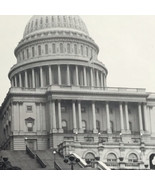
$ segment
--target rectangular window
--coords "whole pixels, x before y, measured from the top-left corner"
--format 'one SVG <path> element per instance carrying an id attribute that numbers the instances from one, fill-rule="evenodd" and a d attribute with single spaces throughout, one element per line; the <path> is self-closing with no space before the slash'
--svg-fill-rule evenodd
<path id="1" fill-rule="evenodd" d="M 27 106 L 27 110 L 28 112 L 32 112 L 32 106 L 28 105 L 30 106 Z"/>

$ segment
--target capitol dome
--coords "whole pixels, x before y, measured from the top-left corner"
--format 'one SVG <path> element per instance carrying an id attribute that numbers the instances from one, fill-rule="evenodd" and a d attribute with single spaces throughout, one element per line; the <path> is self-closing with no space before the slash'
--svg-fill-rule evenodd
<path id="1" fill-rule="evenodd" d="M 33 88 L 46 88 L 51 85 L 60 85 L 87 86 L 93 86 L 102 87 L 106 85 L 107 70 L 102 62 L 98 61 L 98 57 L 99 49 L 97 45 L 93 39 L 89 35 L 85 24 L 79 16 L 75 15 L 35 15 L 30 19 L 25 28 L 23 37 L 15 49 L 15 55 L 17 59 L 17 63 L 12 67 L 9 73 L 9 77 L 11 81 L 12 87 Z M 92 73 L 94 76 L 93 78 Z"/>
<path id="2" fill-rule="evenodd" d="M 69 15 L 35 15 L 37 16 L 33 16 L 27 24 L 25 29 L 23 37 L 25 37 L 33 33 L 38 33 L 43 31 L 47 31 L 52 29 L 53 30 L 70 30 L 83 33 L 87 35 L 89 35 L 85 24 L 80 17 L 81 16 Z"/>

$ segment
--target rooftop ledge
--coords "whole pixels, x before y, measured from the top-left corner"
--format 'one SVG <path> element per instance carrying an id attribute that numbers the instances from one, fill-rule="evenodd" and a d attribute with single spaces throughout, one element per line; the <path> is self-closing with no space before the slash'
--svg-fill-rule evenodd
<path id="1" fill-rule="evenodd" d="M 13 93 L 29 93 L 34 94 L 32 93 L 38 94 L 36 93 L 42 94 L 46 93 L 48 90 L 48 92 L 53 91 L 57 91 L 74 92 L 84 92 L 95 93 L 93 92 L 100 93 L 104 92 L 111 93 L 133 93 L 144 94 L 146 93 L 146 89 L 142 88 L 134 88 L 116 87 L 96 87 L 84 86 L 80 86 L 58 85 L 52 85 L 47 87 L 41 88 L 20 88 L 14 87 L 10 88 L 10 92 Z"/>

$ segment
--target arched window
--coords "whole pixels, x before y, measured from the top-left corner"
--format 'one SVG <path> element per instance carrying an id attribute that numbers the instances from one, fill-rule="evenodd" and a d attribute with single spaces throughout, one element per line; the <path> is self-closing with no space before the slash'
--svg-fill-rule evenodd
<path id="1" fill-rule="evenodd" d="M 63 45 L 64 44 L 60 43 L 60 53 L 63 53 Z"/>
<path id="2" fill-rule="evenodd" d="M 36 20 L 35 25 L 36 29 L 38 26 L 38 20 Z"/>
<path id="3" fill-rule="evenodd" d="M 25 58 L 24 51 L 22 51 L 22 57 L 24 61 Z"/>
<path id="4" fill-rule="evenodd" d="M 48 17 L 46 17 L 46 24 L 48 24 Z"/>
<path id="5" fill-rule="evenodd" d="M 27 59 L 29 59 L 29 49 L 25 50 L 27 51 Z"/>
<path id="6" fill-rule="evenodd" d="M 52 49 L 53 53 L 56 53 L 56 46 L 54 42 L 52 45 Z"/>
<path id="7" fill-rule="evenodd" d="M 126 165 L 131 166 L 138 166 L 138 158 L 136 154 L 132 153 L 131 153 L 128 158 L 128 164 Z"/>
<path id="8" fill-rule="evenodd" d="M 94 160 L 95 162 L 95 155 L 92 153 L 90 152 L 86 154 L 85 159 L 86 163 L 89 164 L 91 164 Z"/>
<path id="9" fill-rule="evenodd" d="M 100 133 L 101 128 L 100 127 L 100 121 L 98 120 L 96 120 L 96 128 Z"/>
<path id="10" fill-rule="evenodd" d="M 74 53 L 77 54 L 77 44 L 74 44 Z"/>
<path id="11" fill-rule="evenodd" d="M 86 56 L 88 56 L 88 47 L 86 47 Z"/>
<path id="12" fill-rule="evenodd" d="M 45 54 L 48 54 L 48 45 L 46 43 L 45 48 Z"/>
<path id="13" fill-rule="evenodd" d="M 131 153 L 128 158 L 128 162 L 131 163 L 137 163 L 138 162 L 138 158 L 136 154 L 132 153 Z"/>
<path id="14" fill-rule="evenodd" d="M 41 46 L 39 44 L 38 49 L 38 55 L 41 55 Z"/>
<path id="15" fill-rule="evenodd" d="M 70 53 L 70 44 L 68 42 L 67 47 L 67 53 Z"/>
<path id="16" fill-rule="evenodd" d="M 32 57 L 36 56 L 35 55 L 34 47 L 32 47 Z"/>
<path id="17" fill-rule="evenodd" d="M 81 55 L 83 55 L 83 46 L 81 44 Z"/>
<path id="18" fill-rule="evenodd" d="M 85 132 L 86 130 L 86 121 L 84 120 L 82 120 L 82 127 Z"/>
<path id="19" fill-rule="evenodd" d="M 117 158 L 115 154 L 113 153 L 109 153 L 111 154 L 108 154 L 107 158 L 107 162 L 117 162 Z"/>

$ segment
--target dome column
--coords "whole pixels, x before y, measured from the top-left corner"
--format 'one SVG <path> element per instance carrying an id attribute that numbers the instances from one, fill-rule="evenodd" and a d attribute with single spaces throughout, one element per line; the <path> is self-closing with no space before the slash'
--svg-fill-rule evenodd
<path id="1" fill-rule="evenodd" d="M 84 86 L 87 86 L 87 82 L 86 71 L 86 67 L 83 67 L 84 80 Z"/>
<path id="2" fill-rule="evenodd" d="M 67 67 L 67 85 L 70 86 L 70 69 L 68 64 Z"/>
<path id="3" fill-rule="evenodd" d="M 103 73 L 101 71 L 100 76 L 101 82 L 101 86 L 103 89 Z"/>
<path id="4" fill-rule="evenodd" d="M 15 87 L 17 87 L 17 76 L 14 77 L 15 81 Z"/>
<path id="5" fill-rule="evenodd" d="M 25 71 L 25 88 L 28 88 L 28 80 L 27 71 Z"/>
<path id="6" fill-rule="evenodd" d="M 32 88 L 35 88 L 35 80 L 34 67 L 32 70 Z"/>
<path id="7" fill-rule="evenodd" d="M 91 83 L 91 87 L 94 87 L 94 82 L 93 69 L 91 67 L 90 71 Z"/>
<path id="8" fill-rule="evenodd" d="M 22 87 L 22 84 L 21 73 L 19 73 L 19 87 Z"/>
<path id="9" fill-rule="evenodd" d="M 99 74 L 97 69 L 96 72 L 96 86 L 99 87 Z"/>
<path id="10" fill-rule="evenodd" d="M 48 66 L 49 72 L 49 85 L 52 85 L 52 71 L 51 66 Z"/>
<path id="11" fill-rule="evenodd" d="M 58 65 L 58 85 L 61 85 L 61 72 L 60 65 Z"/>
<path id="12" fill-rule="evenodd" d="M 75 70 L 76 80 L 76 86 L 79 86 L 79 79 L 78 70 L 78 66 L 75 66 Z"/>
<path id="13" fill-rule="evenodd" d="M 40 69 L 40 87 L 43 87 L 43 70 L 41 66 Z"/>

